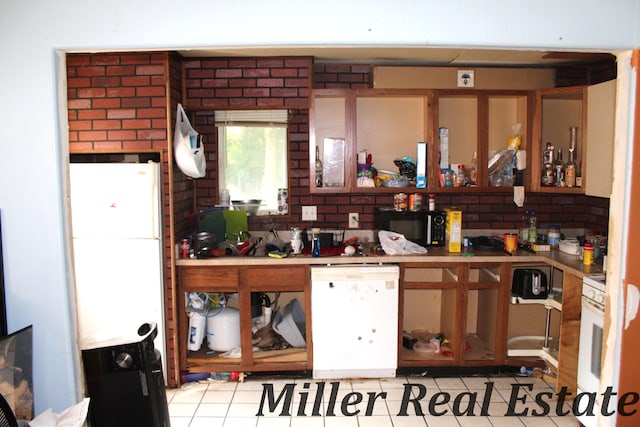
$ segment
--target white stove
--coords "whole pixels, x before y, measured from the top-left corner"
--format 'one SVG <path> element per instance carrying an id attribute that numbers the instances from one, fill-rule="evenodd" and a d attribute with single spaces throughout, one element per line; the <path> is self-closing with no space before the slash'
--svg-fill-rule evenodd
<path id="1" fill-rule="evenodd" d="M 606 290 L 605 285 L 606 275 L 592 275 L 590 276 L 585 276 L 583 279 L 582 294 L 583 298 L 587 300 L 586 302 L 592 304 L 595 308 L 604 313 L 605 302 L 606 298 Z"/>
<path id="2" fill-rule="evenodd" d="M 603 343 L 603 330 L 606 295 L 605 275 L 594 275 L 590 276 L 584 276 L 582 290 L 582 309 L 580 325 L 580 338 L 578 364 L 577 383 L 579 393 L 598 393 L 600 385 L 601 362 Z M 586 427 L 593 427 L 597 426 L 598 414 L 600 410 L 600 401 L 598 397 L 593 413 L 578 416 L 578 420 Z M 577 408 L 581 411 L 586 408 Z"/>

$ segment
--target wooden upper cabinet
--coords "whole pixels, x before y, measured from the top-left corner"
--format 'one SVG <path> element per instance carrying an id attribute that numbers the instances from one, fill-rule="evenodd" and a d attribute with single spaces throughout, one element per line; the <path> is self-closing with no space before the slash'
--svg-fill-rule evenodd
<path id="1" fill-rule="evenodd" d="M 563 88 L 540 90 L 536 92 L 536 106 L 534 116 L 533 142 L 531 155 L 532 175 L 532 190 L 540 192 L 565 193 L 584 193 L 584 186 L 587 180 L 585 164 L 586 145 L 585 140 L 585 132 L 587 128 L 587 110 L 586 106 L 587 96 L 587 87 L 581 86 Z M 548 141 L 554 148 L 554 161 L 559 149 L 562 150 L 564 163 L 568 160 L 570 141 L 570 127 L 577 127 L 576 160 L 577 167 L 576 174 L 580 173 L 582 178 L 582 185 L 573 187 L 546 187 L 541 185 L 543 160 L 543 152 Z"/>
<path id="2" fill-rule="evenodd" d="M 532 190 L 541 192 L 585 194 L 602 197 L 609 197 L 611 192 L 612 164 L 614 141 L 615 95 L 616 82 L 614 80 L 595 85 L 542 90 L 536 91 L 536 105 L 534 117 L 534 131 L 532 156 Z M 562 148 L 564 162 L 568 161 L 571 127 L 577 127 L 577 139 L 575 160 L 582 180 L 580 187 L 545 187 L 541 186 L 542 155 L 548 141 L 553 145 L 555 153 Z"/>
<path id="3" fill-rule="evenodd" d="M 310 118 L 310 192 L 396 192 L 404 190 L 396 187 L 359 187 L 357 180 L 357 153 L 363 151 L 371 154 L 374 167 L 379 170 L 398 172 L 394 160 L 404 157 L 417 161 L 417 142 L 427 142 L 427 187 L 418 192 L 460 192 L 492 189 L 498 191 L 510 191 L 511 186 L 497 187 L 489 179 L 487 164 L 491 155 L 507 147 L 515 123 L 521 123 L 522 150 L 529 150 L 531 125 L 528 115 L 534 98 L 531 91 L 501 90 L 354 89 L 332 90 L 313 90 Z M 478 185 L 474 187 L 442 187 L 440 177 L 440 161 L 441 155 L 439 133 L 441 126 L 449 129 L 449 164 L 462 164 L 467 171 L 470 167 L 475 153 L 477 160 Z M 336 139 L 344 139 L 343 170 L 336 169 L 344 179 L 344 184 L 315 187 L 316 146 L 327 171 L 327 148 Z M 335 180 L 324 175 L 324 182 Z M 414 191 L 416 187 L 407 187 L 405 191 Z"/>

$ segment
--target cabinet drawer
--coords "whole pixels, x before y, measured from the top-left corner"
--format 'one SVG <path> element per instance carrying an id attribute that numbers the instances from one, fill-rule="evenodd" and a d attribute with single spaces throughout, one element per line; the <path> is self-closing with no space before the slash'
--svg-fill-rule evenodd
<path id="1" fill-rule="evenodd" d="M 308 282 L 308 269 L 305 267 L 300 267 L 286 268 L 277 267 L 273 268 L 248 268 L 245 273 L 246 274 L 244 282 L 248 285 L 250 289 L 261 290 L 265 291 L 270 290 L 274 291 L 281 290 L 304 290 Z"/>
<path id="2" fill-rule="evenodd" d="M 183 267 L 179 268 L 180 285 L 182 289 L 203 288 L 203 287 L 221 289 L 236 290 L 239 283 L 239 274 L 238 269 L 234 268 L 220 267 Z"/>

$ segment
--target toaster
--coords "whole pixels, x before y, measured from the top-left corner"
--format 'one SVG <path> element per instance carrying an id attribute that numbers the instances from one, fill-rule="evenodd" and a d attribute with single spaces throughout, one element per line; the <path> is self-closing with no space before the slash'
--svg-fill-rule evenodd
<path id="1" fill-rule="evenodd" d="M 547 279 L 547 275 L 542 271 L 538 269 L 514 269 L 511 290 L 512 295 L 520 297 L 524 299 L 546 299 L 549 293 L 549 289 Z"/>

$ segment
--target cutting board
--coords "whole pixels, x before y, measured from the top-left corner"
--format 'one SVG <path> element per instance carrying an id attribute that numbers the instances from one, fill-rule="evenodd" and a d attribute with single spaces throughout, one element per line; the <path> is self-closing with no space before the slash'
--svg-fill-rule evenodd
<path id="1" fill-rule="evenodd" d="M 227 239 L 230 241 L 235 241 L 240 231 L 247 232 L 248 230 L 248 220 L 247 213 L 243 211 L 224 210 L 223 213 L 226 226 Z"/>

